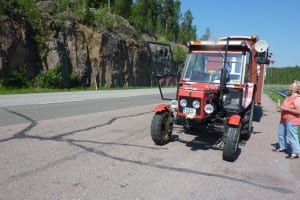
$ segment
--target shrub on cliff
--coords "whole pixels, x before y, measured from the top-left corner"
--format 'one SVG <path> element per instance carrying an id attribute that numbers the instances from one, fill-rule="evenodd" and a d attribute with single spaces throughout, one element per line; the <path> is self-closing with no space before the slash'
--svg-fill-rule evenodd
<path id="1" fill-rule="evenodd" d="M 45 88 L 62 88 L 62 79 L 63 81 L 62 74 L 62 65 L 60 64 L 54 67 L 55 68 L 50 69 L 47 71 L 40 74 L 36 77 L 36 83 L 35 81 L 36 87 Z"/>
<path id="2" fill-rule="evenodd" d="M 27 70 L 25 63 L 14 70 L 10 71 L 6 77 L 2 78 L 1 83 L 0 83 L 3 87 L 8 88 L 25 88 L 30 86 L 29 81 L 28 81 L 26 76 Z"/>

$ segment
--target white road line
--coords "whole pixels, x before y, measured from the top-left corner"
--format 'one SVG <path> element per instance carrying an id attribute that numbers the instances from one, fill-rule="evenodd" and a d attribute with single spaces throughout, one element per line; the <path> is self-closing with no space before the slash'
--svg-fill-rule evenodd
<path id="1" fill-rule="evenodd" d="M 151 89 L 141 89 L 119 90 L 108 90 L 100 91 L 102 90 L 92 91 L 68 92 L 44 93 L 24 94 L 4 95 L 0 95 L 0 107 L 5 107 L 23 105 L 38 105 L 56 103 L 75 102 L 89 100 L 113 98 L 129 97 L 136 96 L 146 95 L 150 95 L 154 94 L 160 97 L 158 88 L 153 88 Z M 177 89 L 172 88 L 168 88 L 165 92 L 173 92 Z"/>

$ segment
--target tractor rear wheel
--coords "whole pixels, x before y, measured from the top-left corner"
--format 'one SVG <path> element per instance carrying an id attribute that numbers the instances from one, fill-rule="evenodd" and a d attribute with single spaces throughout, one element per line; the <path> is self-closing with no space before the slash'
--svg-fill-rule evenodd
<path id="1" fill-rule="evenodd" d="M 151 125 L 151 137 L 155 144 L 160 145 L 164 145 L 170 142 L 173 128 L 173 120 L 170 115 L 169 112 L 165 112 L 161 113 L 155 113 L 155 115 L 153 117 Z"/>
<path id="2" fill-rule="evenodd" d="M 223 159 L 224 160 L 232 162 L 236 159 L 237 155 L 238 146 L 239 142 L 240 130 L 240 126 L 236 127 L 232 126 L 229 126 L 226 133 L 225 132 L 224 140 Z"/>

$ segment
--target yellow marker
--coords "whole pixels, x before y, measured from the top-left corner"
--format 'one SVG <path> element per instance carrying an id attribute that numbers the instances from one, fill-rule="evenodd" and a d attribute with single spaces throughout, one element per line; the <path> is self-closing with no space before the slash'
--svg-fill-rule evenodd
<path id="1" fill-rule="evenodd" d="M 281 104 L 280 99 L 278 99 L 277 104 L 277 105 L 279 108 Z"/>

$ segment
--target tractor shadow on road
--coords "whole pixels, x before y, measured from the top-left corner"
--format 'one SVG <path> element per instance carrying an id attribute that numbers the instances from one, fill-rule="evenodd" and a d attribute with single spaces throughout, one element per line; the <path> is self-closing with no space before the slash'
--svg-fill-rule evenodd
<path id="1" fill-rule="evenodd" d="M 200 133 L 193 130 L 182 130 L 181 129 L 182 133 L 195 136 L 192 140 L 184 139 L 175 134 L 173 135 L 172 136 L 172 142 L 179 142 L 184 144 L 193 151 L 204 150 L 214 150 L 223 151 L 223 144 L 222 135 L 217 133 L 202 132 Z M 233 161 L 237 160 L 241 153 L 241 146 L 244 146 L 246 141 L 240 141 L 239 146 L 235 154 Z"/>
<path id="2" fill-rule="evenodd" d="M 184 144 L 192 150 L 190 151 L 205 150 L 216 150 L 223 151 L 223 144 L 222 134 L 209 132 L 202 130 L 199 133 L 199 129 L 190 129 L 192 130 L 185 129 L 181 127 L 175 127 L 176 131 L 179 134 L 173 134 L 171 140 L 171 142 L 179 142 Z M 255 105 L 254 109 L 253 118 L 253 122 L 260 122 L 262 117 L 265 116 L 261 105 Z M 241 152 L 241 148 L 246 145 L 247 141 L 248 140 L 242 140 L 242 138 L 239 142 L 239 145 L 235 156 L 235 160 L 240 156 Z M 192 140 L 189 136 L 188 139 L 185 137 L 180 137 L 181 134 L 191 135 L 195 137 Z M 252 134 L 256 134 L 261 132 L 256 132 L 252 129 Z"/>
<path id="3" fill-rule="evenodd" d="M 184 139 L 178 135 L 172 135 L 172 141 L 175 142 L 179 142 L 184 144 L 188 147 L 193 151 L 200 150 L 210 150 L 208 149 L 222 150 L 223 143 L 221 134 L 214 133 L 210 133 L 205 131 L 199 132 L 199 130 L 188 130 L 180 128 L 179 127 L 177 132 L 182 133 L 188 135 L 194 136 L 194 139 L 190 140 L 186 139 Z"/>

